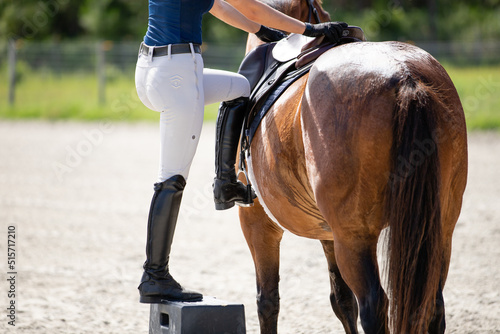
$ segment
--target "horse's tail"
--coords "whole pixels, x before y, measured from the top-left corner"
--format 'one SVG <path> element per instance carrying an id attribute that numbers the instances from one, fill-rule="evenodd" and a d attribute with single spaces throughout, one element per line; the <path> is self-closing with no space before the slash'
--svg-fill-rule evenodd
<path id="1" fill-rule="evenodd" d="M 438 98 L 439 94 L 431 87 L 419 81 L 409 78 L 401 82 L 397 95 L 394 117 L 392 156 L 392 170 L 388 186 L 388 202 L 387 212 L 390 229 L 388 247 L 389 256 L 388 271 L 388 283 L 391 296 L 390 313 L 392 331 L 399 334 L 404 333 L 416 334 L 426 333 L 430 317 L 434 309 L 436 295 L 440 282 L 441 267 L 443 250 L 441 226 L 441 212 L 439 191 L 440 183 L 438 148 L 433 138 L 436 133 L 436 111 L 442 107 Z"/>

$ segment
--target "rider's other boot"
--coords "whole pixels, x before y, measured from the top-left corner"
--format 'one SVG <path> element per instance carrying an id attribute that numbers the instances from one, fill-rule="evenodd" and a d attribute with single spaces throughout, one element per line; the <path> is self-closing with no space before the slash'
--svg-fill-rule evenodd
<path id="1" fill-rule="evenodd" d="M 237 99 L 221 103 L 218 114 L 216 130 L 216 140 L 215 163 L 216 175 L 213 186 L 214 194 L 214 199 L 216 210 L 224 210 L 233 207 L 235 203 L 241 206 L 253 206 L 253 200 L 256 196 L 251 187 L 245 185 L 237 180 L 235 169 L 236 154 L 248 103 L 248 97 L 242 97 Z"/>
<path id="2" fill-rule="evenodd" d="M 203 299 L 202 294 L 184 289 L 170 274 L 168 268 L 169 256 L 175 228 L 181 202 L 183 192 L 186 182 L 183 176 L 176 175 L 163 182 L 154 184 L 155 192 L 151 204 L 148 221 L 146 252 L 147 259 L 144 264 L 144 272 L 139 286 L 140 300 L 141 303 L 160 303 L 164 300 L 175 301 L 199 301 Z"/>

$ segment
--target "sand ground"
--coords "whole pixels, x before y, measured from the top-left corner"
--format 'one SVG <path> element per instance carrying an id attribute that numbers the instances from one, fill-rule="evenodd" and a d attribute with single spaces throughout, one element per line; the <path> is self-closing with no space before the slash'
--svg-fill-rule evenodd
<path id="1" fill-rule="evenodd" d="M 0 286 L 0 332 L 41 333 L 148 333 L 149 306 L 138 303 L 137 287 L 144 258 L 146 219 L 157 171 L 158 131 L 156 124 L 93 123 L 22 121 L 1 121 L 0 127 L 0 268 L 3 274 Z M 455 232 L 453 253 L 448 282 L 445 289 L 448 333 L 500 333 L 500 133 L 472 133 L 469 138 L 470 173 L 462 212 Z M 245 305 L 247 333 L 259 333 L 255 303 L 255 283 L 253 263 L 239 226 L 236 209 L 219 212 L 214 210 L 211 195 L 213 171 L 213 155 L 214 125 L 209 123 L 205 126 L 186 190 L 173 248 L 171 271 L 182 284 L 210 296 Z M 319 242 L 305 239 L 286 233 L 282 245 L 280 333 L 289 334 L 343 333 L 341 326 L 331 310 L 328 299 L 329 285 L 326 265 Z M 9 289 L 7 259 L 8 226 L 14 226 L 16 235 L 16 327 L 8 325 Z"/>

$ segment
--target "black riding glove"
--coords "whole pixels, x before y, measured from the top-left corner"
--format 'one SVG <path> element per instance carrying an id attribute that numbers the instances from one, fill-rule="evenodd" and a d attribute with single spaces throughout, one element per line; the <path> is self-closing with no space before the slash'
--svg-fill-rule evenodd
<path id="1" fill-rule="evenodd" d="M 288 36 L 282 32 L 278 30 L 261 25 L 261 27 L 259 31 L 255 33 L 258 38 L 264 42 L 269 43 L 278 41 Z"/>
<path id="2" fill-rule="evenodd" d="M 311 37 L 316 37 L 324 35 L 327 39 L 335 43 L 339 41 L 342 36 L 343 29 L 348 27 L 348 24 L 343 22 L 327 22 L 323 23 L 315 24 L 305 23 L 306 28 L 303 35 Z"/>

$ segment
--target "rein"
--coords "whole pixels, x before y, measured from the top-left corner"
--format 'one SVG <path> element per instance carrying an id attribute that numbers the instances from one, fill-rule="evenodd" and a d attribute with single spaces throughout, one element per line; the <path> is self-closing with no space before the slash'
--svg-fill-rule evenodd
<path id="1" fill-rule="evenodd" d="M 308 8 L 309 8 L 308 23 L 312 23 L 311 19 L 314 14 L 314 17 L 317 22 L 317 23 L 321 23 L 321 21 L 319 17 L 319 15 L 316 8 L 314 6 L 314 0 L 307 0 Z"/>

